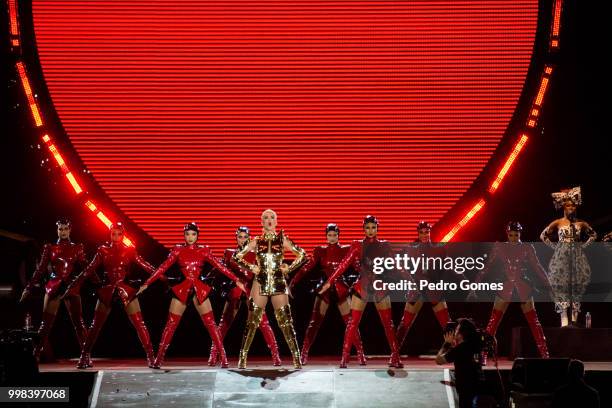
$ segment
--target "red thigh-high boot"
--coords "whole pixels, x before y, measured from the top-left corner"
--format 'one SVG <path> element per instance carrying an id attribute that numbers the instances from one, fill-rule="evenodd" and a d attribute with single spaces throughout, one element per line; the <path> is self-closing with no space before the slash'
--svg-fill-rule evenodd
<path id="1" fill-rule="evenodd" d="M 396 337 L 392 319 L 392 312 L 390 307 L 386 309 L 378 309 L 379 316 L 384 328 L 385 334 L 387 338 L 389 346 L 391 350 L 391 354 L 389 362 L 390 367 L 402 368 L 403 366 L 400 359 L 399 350 Z"/>
<path id="2" fill-rule="evenodd" d="M 220 337 L 221 337 L 222 342 L 233 322 L 238 309 L 240 306 L 240 298 L 236 299 L 228 299 L 224 308 L 218 327 Z M 208 363 L 209 366 L 214 366 L 218 363 L 219 351 L 217 350 L 215 342 L 212 342 Z"/>
<path id="3" fill-rule="evenodd" d="M 495 337 L 496 332 L 504 314 L 504 311 L 493 308 L 491 314 L 489 321 L 485 330 L 491 336 Z M 482 365 L 486 366 L 488 361 L 488 357 L 487 352 L 482 352 L 481 355 Z"/>
<path id="4" fill-rule="evenodd" d="M 182 315 L 169 312 L 168 319 L 161 338 L 158 350 L 157 355 L 152 368 L 159 369 L 164 361 L 165 355 L 173 336 L 176 329 L 182 317 Z"/>
<path id="5" fill-rule="evenodd" d="M 81 301 L 79 296 L 74 296 L 65 301 L 69 314 L 75 330 L 80 347 L 82 347 L 87 337 L 87 328 L 83 319 Z"/>
<path id="6" fill-rule="evenodd" d="M 312 312 L 310 321 L 305 334 L 301 355 L 302 360 L 302 364 L 305 365 L 308 363 L 308 356 L 309 350 L 314 340 L 323 321 L 324 317 L 316 307 Z M 314 304 L 317 305 L 317 303 Z"/>
<path id="7" fill-rule="evenodd" d="M 353 346 L 355 347 L 357 355 L 359 362 L 359 364 L 364 366 L 367 365 L 367 359 L 364 352 L 363 346 L 358 326 L 353 339 Z M 349 323 L 351 318 L 351 313 L 346 313 L 348 314 L 342 315 L 346 327 Z"/>
<path id="8" fill-rule="evenodd" d="M 91 327 L 89 331 L 86 339 L 82 345 L 81 354 L 80 358 L 77 364 L 77 369 L 82 369 L 93 366 L 90 357 L 91 351 L 106 320 L 110 312 L 110 309 L 106 311 L 96 310 L 94 316 Z"/>
<path id="9" fill-rule="evenodd" d="M 486 328 L 486 332 L 492 336 L 495 336 L 497 330 L 502 318 L 504 314 L 504 311 L 493 308 L 488 324 Z"/>
<path id="10" fill-rule="evenodd" d="M 147 363 L 150 368 L 153 368 L 155 356 L 154 356 L 152 344 L 150 338 L 150 336 L 142 316 L 142 314 L 140 311 L 129 315 L 128 316 L 137 333 L 139 339 L 146 354 Z"/>
<path id="11" fill-rule="evenodd" d="M 416 316 L 416 314 L 409 311 L 405 309 L 403 315 L 401 322 L 397 329 L 396 334 L 397 341 L 399 350 L 401 348 Z"/>
<path id="12" fill-rule="evenodd" d="M 549 354 L 543 329 L 539 321 L 536 311 L 532 309 L 531 311 L 523 312 L 530 328 L 538 349 L 541 358 L 549 358 Z"/>
<path id="13" fill-rule="evenodd" d="M 201 315 L 201 319 L 209 334 L 219 354 L 221 362 L 221 368 L 228 368 L 228 363 L 223 344 L 218 328 L 215 323 L 214 315 L 212 311 L 206 313 Z"/>
<path id="14" fill-rule="evenodd" d="M 273 364 L 275 366 L 281 366 L 282 362 L 280 358 L 278 347 L 273 330 L 270 325 L 269 321 L 265 312 L 262 315 L 261 321 L 259 325 L 259 329 L 261 332 L 271 353 Z"/>
<path id="15" fill-rule="evenodd" d="M 38 332 L 39 341 L 34 350 L 34 354 L 37 360 L 40 358 L 40 354 L 47 340 L 57 314 L 43 312 L 42 320 L 41 321 Z"/>
<path id="16" fill-rule="evenodd" d="M 437 311 L 435 311 L 435 316 L 443 330 L 446 326 L 450 319 L 449 312 L 447 307 L 445 307 Z"/>
<path id="17" fill-rule="evenodd" d="M 352 309 L 351 312 L 351 316 L 346 326 L 342 350 L 342 356 L 340 364 L 340 368 L 346 368 L 348 363 L 350 359 L 350 354 L 351 348 L 357 334 L 359 325 L 363 312 L 363 311 Z"/>

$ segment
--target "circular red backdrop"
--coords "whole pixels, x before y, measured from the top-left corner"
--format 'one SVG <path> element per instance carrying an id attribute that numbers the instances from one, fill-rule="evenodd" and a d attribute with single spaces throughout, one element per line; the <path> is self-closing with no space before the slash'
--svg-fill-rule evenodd
<path id="1" fill-rule="evenodd" d="M 166 246 L 181 241 L 183 222 L 194 220 L 202 224 L 202 238 L 218 250 L 233 245 L 234 227 L 245 224 L 258 231 L 259 213 L 268 206 L 278 211 L 280 224 L 297 243 L 307 247 L 324 242 L 324 224 L 338 222 L 345 239 L 359 237 L 363 215 L 373 213 L 381 220 L 381 237 L 403 241 L 413 238 L 416 221 L 425 219 L 435 224 L 462 196 L 492 156 L 514 112 L 528 70 L 537 24 L 538 1 L 238 1 L 46 1 L 33 0 L 34 27 L 43 73 L 55 107 L 74 148 L 105 192 L 127 216 Z"/>

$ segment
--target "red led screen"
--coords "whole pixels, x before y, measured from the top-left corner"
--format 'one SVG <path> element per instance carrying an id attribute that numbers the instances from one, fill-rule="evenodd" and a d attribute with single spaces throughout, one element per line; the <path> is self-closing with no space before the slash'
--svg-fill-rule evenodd
<path id="1" fill-rule="evenodd" d="M 537 26 L 537 1 L 244 1 L 32 1 L 38 55 L 52 101 L 75 150 L 105 192 L 129 218 L 166 246 L 181 241 L 182 223 L 192 220 L 202 223 L 204 240 L 218 249 L 232 245 L 235 226 L 245 224 L 258 231 L 259 213 L 268 206 L 278 211 L 280 224 L 299 243 L 308 248 L 324 241 L 324 224 L 337 221 L 346 239 L 359 237 L 363 215 L 371 213 L 379 217 L 382 238 L 405 241 L 414 238 L 416 221 L 424 219 L 434 223 L 456 204 L 493 155 L 515 110 L 527 74 Z"/>

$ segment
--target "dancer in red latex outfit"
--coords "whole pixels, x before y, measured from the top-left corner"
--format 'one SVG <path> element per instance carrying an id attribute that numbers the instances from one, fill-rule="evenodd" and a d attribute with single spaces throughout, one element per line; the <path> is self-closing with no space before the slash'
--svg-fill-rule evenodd
<path id="1" fill-rule="evenodd" d="M 545 336 L 537 315 L 532 294 L 532 284 L 526 279 L 529 268 L 534 272 L 544 288 L 550 292 L 550 286 L 547 276 L 536 255 L 534 247 L 529 244 L 522 243 L 520 239 L 522 228 L 520 223 L 514 221 L 508 223 L 506 230 L 508 243 L 494 246 L 486 266 L 476 278 L 475 282 L 480 282 L 490 271 L 495 262 L 501 262 L 504 274 L 503 290 L 497 293 L 490 319 L 486 329 L 488 333 L 494 336 L 504 314 L 512 300 L 513 292 L 516 291 L 521 303 L 521 308 L 530 328 L 541 357 L 545 359 L 549 357 Z M 469 297 L 475 298 L 473 291 Z"/>
<path id="2" fill-rule="evenodd" d="M 393 326 L 390 297 L 383 291 L 373 291 L 372 284 L 373 278 L 371 269 L 374 257 L 393 257 L 391 245 L 386 241 L 377 239 L 379 221 L 373 216 L 366 216 L 363 222 L 365 236 L 363 240 L 353 242 L 347 254 L 337 267 L 333 274 L 328 279 L 319 292 L 320 295 L 324 294 L 346 270 L 350 265 L 354 266 L 355 270 L 360 271 L 360 278 L 353 286 L 353 295 L 351 301 L 351 318 L 347 324 L 344 338 L 340 368 L 346 368 L 349 360 L 351 347 L 355 342 L 359 323 L 366 305 L 369 298 L 373 298 L 391 350 L 391 355 L 388 366 L 399 368 L 404 367 L 400 359 L 399 350 Z"/>
<path id="3" fill-rule="evenodd" d="M 82 310 L 80 294 L 80 288 L 76 285 L 67 291 L 68 286 L 75 276 L 75 268 L 76 264 L 85 265 L 86 259 L 83 245 L 74 243 L 70 240 L 71 222 L 66 219 L 61 219 L 56 222 L 58 239 L 54 245 L 49 243 L 44 245 L 40 261 L 32 278 L 24 290 L 20 301 L 26 300 L 34 287 L 39 285 L 46 279 L 42 321 L 39 328 L 39 341 L 35 349 L 37 359 L 46 342 L 63 298 L 63 300 L 72 321 L 80 347 L 83 343 L 87 335 L 87 329 L 82 316 Z M 49 274 L 49 265 L 51 269 Z"/>
<path id="4" fill-rule="evenodd" d="M 412 324 L 420 311 L 424 303 L 422 296 L 424 295 L 427 300 L 431 302 L 434 313 L 443 330 L 450 321 L 447 303 L 442 298 L 442 293 L 431 291 L 421 294 L 415 291 L 411 291 L 408 295 L 402 319 L 396 333 L 398 342 L 400 349 L 403 344 Z M 413 256 L 417 257 L 423 254 L 430 257 L 437 256 L 444 256 L 444 251 L 431 242 L 431 225 L 423 220 L 417 226 L 418 237 L 417 242 Z M 414 280 L 426 279 L 430 281 L 436 281 L 437 279 L 431 275 L 433 271 L 426 272 L 420 269 L 413 276 Z"/>
<path id="5" fill-rule="evenodd" d="M 225 250 L 223 260 L 225 265 L 236 274 L 235 275 L 247 282 L 247 291 L 250 292 L 254 275 L 252 271 L 245 268 L 241 268 L 233 258 L 234 254 L 244 248 L 250 238 L 250 231 L 248 227 L 244 226 L 240 226 L 236 231 L 237 248 L 233 249 L 229 248 Z M 222 341 L 231 326 L 243 300 L 246 300 L 246 294 L 235 285 L 229 290 L 225 296 L 226 300 L 219 326 L 218 325 Z M 279 354 L 277 343 L 266 313 L 264 311 L 259 327 L 262 334 L 271 353 L 274 367 L 282 364 Z M 211 366 L 215 366 L 219 355 L 214 343 L 211 345 L 210 357 L 208 363 Z M 255 253 L 251 251 L 245 255 L 245 261 L 252 264 L 256 263 Z"/>
<path id="6" fill-rule="evenodd" d="M 83 280 L 88 279 L 101 285 L 97 292 L 98 299 L 92 324 L 86 339 L 82 347 L 81 356 L 76 368 L 84 368 L 91 367 L 90 357 L 91 351 L 104 324 L 111 310 L 113 300 L 115 296 L 121 301 L 128 316 L 137 333 L 146 354 L 148 365 L 152 367 L 154 360 L 153 349 L 148 331 L 143 319 L 138 299 L 133 297 L 138 289 L 129 285 L 131 267 L 135 264 L 151 275 L 156 269 L 140 257 L 134 247 L 128 247 L 123 244 L 125 230 L 123 224 L 119 222 L 110 226 L 110 242 L 99 246 L 92 261 L 73 283 L 71 286 L 80 286 Z M 102 267 L 102 279 L 98 278 L 97 271 Z"/>
<path id="7" fill-rule="evenodd" d="M 214 256 L 208 246 L 197 244 L 199 233 L 198 226 L 194 223 L 187 223 L 184 228 L 185 244 L 176 245 L 170 253 L 168 257 L 138 291 L 137 295 L 143 292 L 150 285 L 161 277 L 174 263 L 178 262 L 181 271 L 185 279 L 172 287 L 173 298 L 170 305 L 168 319 L 160 343 L 157 355 L 152 368 L 160 368 L 175 331 L 187 306 L 187 301 L 191 298 L 212 340 L 220 354 L 221 366 L 227 368 L 228 364 L 220 334 L 216 325 L 211 305 L 208 297 L 212 288 L 200 280 L 203 265 L 208 263 L 236 283 L 241 290 L 245 290 L 244 284 Z"/>
<path id="8" fill-rule="evenodd" d="M 334 283 L 329 290 L 316 297 L 310 321 L 304 339 L 301 355 L 303 365 L 307 365 L 309 350 L 318 332 L 331 302 L 336 303 L 346 325 L 350 318 L 350 288 L 341 276 Z M 330 223 L 326 228 L 327 245 L 319 246 L 314 249 L 313 256 L 308 262 L 294 277 L 291 283 L 291 291 L 298 282 L 316 268 L 320 269 L 325 279 L 329 278 L 346 255 L 350 247 L 338 243 L 340 231 L 336 224 Z M 354 344 L 360 364 L 367 365 L 359 332 L 357 328 Z"/>

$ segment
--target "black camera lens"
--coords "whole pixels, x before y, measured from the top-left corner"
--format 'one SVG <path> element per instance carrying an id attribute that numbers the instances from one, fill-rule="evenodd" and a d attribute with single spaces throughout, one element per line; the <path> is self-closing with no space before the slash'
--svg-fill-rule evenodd
<path id="1" fill-rule="evenodd" d="M 454 332 L 457 326 L 457 322 L 453 321 L 451 321 L 447 323 L 445 327 L 444 332 Z"/>

